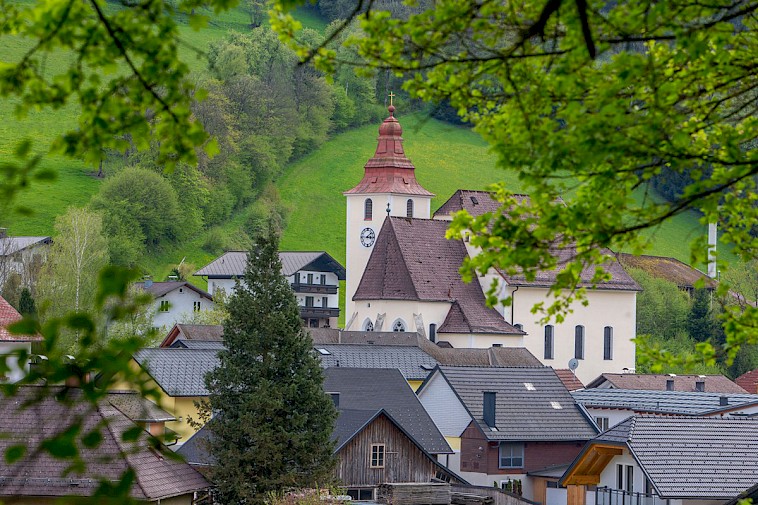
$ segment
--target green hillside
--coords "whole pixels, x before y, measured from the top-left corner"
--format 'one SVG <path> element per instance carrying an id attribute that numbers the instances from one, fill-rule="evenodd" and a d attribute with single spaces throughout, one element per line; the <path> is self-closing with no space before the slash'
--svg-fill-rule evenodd
<path id="1" fill-rule="evenodd" d="M 364 163 L 372 156 L 375 149 L 378 125 L 364 127 L 335 137 L 316 152 L 288 167 L 284 175 L 276 182 L 282 197 L 291 210 L 287 228 L 281 241 L 284 249 L 323 249 L 342 262 L 345 258 L 345 199 L 342 192 L 356 185 L 362 176 Z M 504 181 L 515 191 L 522 190 L 516 174 L 497 168 L 495 156 L 489 152 L 487 144 L 473 131 L 416 115 L 406 116 L 399 115 L 399 119 L 404 129 L 405 151 L 416 167 L 417 178 L 425 188 L 436 194 L 432 202 L 432 210 L 436 209 L 457 189 L 481 189 L 493 182 Z M 677 217 L 661 226 L 648 232 L 652 245 L 649 254 L 675 257 L 685 262 L 689 261 L 689 242 L 701 233 L 706 233 L 705 227 L 699 224 L 696 213 L 692 212 Z"/>

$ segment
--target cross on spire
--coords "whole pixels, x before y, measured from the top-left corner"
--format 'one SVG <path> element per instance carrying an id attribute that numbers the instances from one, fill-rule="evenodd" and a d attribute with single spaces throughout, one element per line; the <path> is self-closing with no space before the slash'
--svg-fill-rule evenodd
<path id="1" fill-rule="evenodd" d="M 392 107 L 393 103 L 393 99 L 396 95 L 391 91 L 390 91 L 389 95 L 388 95 L 390 99 L 390 104 Z"/>

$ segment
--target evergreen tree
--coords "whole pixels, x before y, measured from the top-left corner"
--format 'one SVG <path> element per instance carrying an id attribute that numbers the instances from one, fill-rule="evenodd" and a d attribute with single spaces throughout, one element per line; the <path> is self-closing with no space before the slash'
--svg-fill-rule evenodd
<path id="1" fill-rule="evenodd" d="M 712 337 L 713 329 L 713 320 L 711 312 L 711 295 L 709 291 L 705 289 L 697 289 L 694 293 L 690 309 L 687 320 L 687 329 L 690 336 L 696 341 L 703 342 Z"/>
<path id="2" fill-rule="evenodd" d="M 323 374 L 317 357 L 313 354 L 311 337 L 303 329 L 295 297 L 281 270 L 278 252 L 278 238 L 270 226 L 269 233 L 255 237 L 242 281 L 236 288 L 228 303 L 229 316 L 225 324 L 223 337 L 226 349 L 219 353 L 220 365 L 205 377 L 210 394 L 208 410 L 215 415 L 208 423 L 212 435 L 209 449 L 216 463 L 211 476 L 217 487 L 221 504 L 263 503 L 268 493 L 290 488 L 322 484 L 330 479 L 334 463 L 333 448 L 330 438 L 336 413 L 333 404 L 323 390 Z"/>
<path id="3" fill-rule="evenodd" d="M 19 304 L 18 311 L 24 316 L 29 316 L 36 315 L 36 306 L 30 290 L 25 286 L 21 291 L 19 299 Z"/>

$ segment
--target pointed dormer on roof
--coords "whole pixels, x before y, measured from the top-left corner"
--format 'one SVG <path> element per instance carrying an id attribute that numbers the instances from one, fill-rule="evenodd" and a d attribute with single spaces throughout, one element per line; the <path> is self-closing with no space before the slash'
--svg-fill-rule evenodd
<path id="1" fill-rule="evenodd" d="M 423 188 L 415 178 L 415 167 L 405 154 L 403 148 L 402 127 L 394 115 L 395 107 L 391 104 L 388 109 L 390 114 L 383 122 L 379 129 L 378 143 L 375 154 L 364 166 L 364 176 L 358 185 L 344 193 L 345 195 L 354 194 L 369 194 L 384 193 L 403 194 L 423 196 L 434 196 L 434 194 Z"/>

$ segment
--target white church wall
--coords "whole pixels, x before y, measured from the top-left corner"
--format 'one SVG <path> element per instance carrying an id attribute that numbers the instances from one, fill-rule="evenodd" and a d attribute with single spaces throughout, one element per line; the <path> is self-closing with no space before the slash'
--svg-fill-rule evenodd
<path id="1" fill-rule="evenodd" d="M 451 305 L 451 302 L 423 302 L 408 300 L 378 300 L 366 301 L 362 300 L 354 302 L 355 311 L 357 315 L 348 330 L 360 331 L 365 329 L 365 320 L 370 320 L 374 326 L 374 331 L 380 331 L 377 327 L 377 315 L 386 314 L 381 331 L 389 331 L 393 331 L 392 324 L 399 319 L 405 323 L 405 331 L 415 332 L 422 330 L 416 327 L 414 314 L 422 316 L 424 326 L 423 333 L 429 339 L 429 324 L 437 324 L 438 328 L 443 323 Z M 352 316 L 346 318 L 348 322 Z"/>
<path id="2" fill-rule="evenodd" d="M 515 291 L 512 324 L 521 324 L 527 335 L 524 340 L 526 347 L 539 359 L 544 363 L 555 368 L 567 368 L 569 359 L 574 358 L 575 326 L 580 325 L 585 327 L 584 357 L 580 363 L 575 375 L 585 384 L 595 379 L 602 373 L 623 373 L 625 369 L 633 370 L 635 366 L 635 345 L 632 340 L 636 334 L 636 292 L 628 291 L 598 290 L 588 290 L 587 297 L 589 303 L 586 307 L 580 303 L 573 304 L 571 313 L 567 314 L 564 321 L 559 324 L 554 324 L 554 348 L 553 359 L 545 359 L 545 325 L 539 324 L 540 314 L 531 314 L 531 308 L 538 302 L 550 303 L 552 299 L 547 299 L 547 288 L 521 288 Z M 613 331 L 612 359 L 608 360 L 604 359 L 604 329 L 608 325 Z M 510 310 L 506 307 L 506 320 L 510 320 Z"/>

